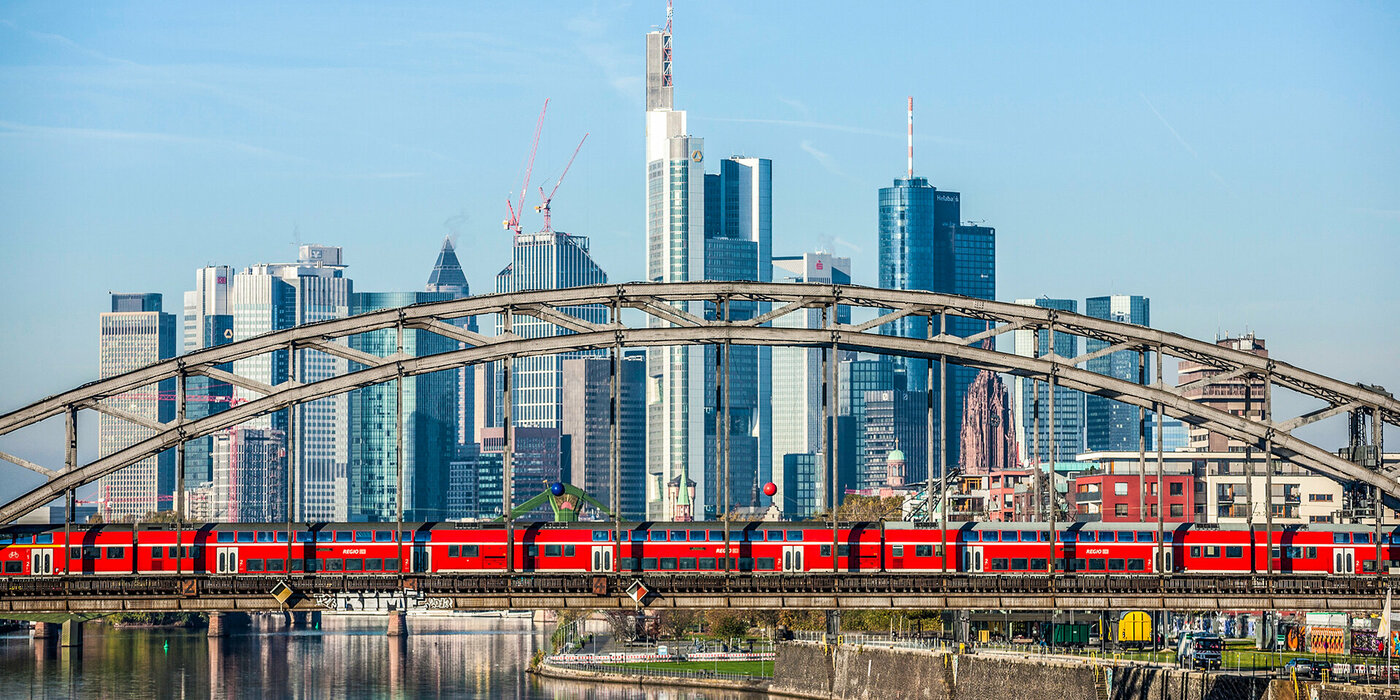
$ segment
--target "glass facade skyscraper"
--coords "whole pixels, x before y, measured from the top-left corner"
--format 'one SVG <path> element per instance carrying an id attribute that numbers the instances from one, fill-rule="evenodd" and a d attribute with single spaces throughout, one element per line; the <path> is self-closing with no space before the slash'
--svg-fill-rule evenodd
<path id="1" fill-rule="evenodd" d="M 425 288 L 426 292 L 446 294 L 449 300 L 471 296 L 468 281 L 461 267 L 450 238 L 445 238 Z M 456 378 L 455 438 L 460 445 L 477 442 L 475 408 L 475 379 L 477 374 L 475 367 L 464 367 L 454 371 Z M 479 332 L 477 319 L 473 316 L 455 320 L 456 325 L 470 332 Z"/>
<path id="2" fill-rule="evenodd" d="M 403 466 L 405 518 L 412 520 L 442 520 L 448 516 L 447 500 L 451 461 L 454 456 L 457 372 L 451 370 L 403 378 Z M 397 390 L 393 381 L 353 390 L 348 394 L 349 456 L 347 470 L 347 519 L 353 521 L 391 522 L 396 518 L 398 455 Z M 418 292 L 352 293 L 351 314 L 357 314 L 409 305 L 452 299 L 449 293 Z M 402 351 L 408 356 L 423 356 L 452 351 L 457 342 L 425 330 L 404 330 Z M 398 352 L 398 338 L 395 329 L 383 329 L 350 337 L 350 348 L 385 358 Z M 352 362 L 349 371 L 356 371 L 364 367 Z"/>
<path id="3" fill-rule="evenodd" d="M 1013 379 L 1013 397 L 1017 436 L 1023 460 L 1048 463 L 1050 459 L 1049 387 L 1047 383 L 1018 376 Z M 1056 386 L 1054 430 L 1055 461 L 1069 461 L 1084 450 L 1084 394 L 1074 389 Z M 1052 340 L 1049 333 L 1040 333 L 1037 346 L 1036 332 L 1028 330 L 1013 331 L 1014 354 L 1030 357 L 1050 354 Z M 1079 336 L 1057 332 L 1053 339 L 1053 352 L 1061 357 L 1072 358 L 1079 354 Z M 1014 303 L 1072 312 L 1077 312 L 1077 301 L 1069 299 L 1052 299 L 1043 297 L 1038 299 L 1019 299 Z M 1037 405 L 1039 420 L 1037 424 Z"/>
<path id="4" fill-rule="evenodd" d="M 1108 398 L 1094 395 L 1085 395 L 1085 446 L 1088 451 L 1127 451 L 1139 449 L 1138 408 Z M 1150 325 L 1150 300 L 1144 296 L 1113 295 L 1087 298 L 1085 314 L 1091 317 L 1146 326 Z M 1085 366 L 1089 371 L 1135 383 L 1140 381 L 1140 365 L 1138 353 L 1129 349 L 1089 360 Z M 1085 353 L 1096 352 L 1108 346 L 1108 342 L 1091 338 L 1086 340 Z M 1154 429 L 1144 431 L 1146 450 L 1154 449 Z M 1149 426 L 1155 424 L 1150 411 L 1145 416 Z"/>
<path id="5" fill-rule="evenodd" d="M 226 266 L 208 266 L 195 270 L 195 289 L 184 293 L 183 353 L 225 344 L 233 341 L 232 317 L 229 304 L 234 278 L 233 268 Z M 201 375 L 191 375 L 186 378 L 187 407 L 186 413 L 188 420 L 196 420 L 225 410 L 231 406 L 234 396 L 233 385 Z M 185 481 L 187 485 L 196 485 L 213 480 L 212 459 L 213 435 L 187 441 L 185 453 Z M 216 368 L 232 372 L 232 363 L 226 363 Z"/>

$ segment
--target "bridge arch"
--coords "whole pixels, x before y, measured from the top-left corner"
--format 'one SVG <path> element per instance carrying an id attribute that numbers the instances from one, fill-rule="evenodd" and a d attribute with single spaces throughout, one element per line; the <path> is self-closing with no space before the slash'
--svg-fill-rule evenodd
<path id="1" fill-rule="evenodd" d="M 1377 388 L 1344 382 L 1282 362 L 1155 329 L 1038 307 L 934 293 L 838 285 L 731 282 L 621 284 L 489 295 L 403 307 L 301 326 L 183 355 L 114 377 L 85 384 L 0 416 L 0 437 L 57 415 L 66 415 L 70 426 L 68 457 L 63 468 L 46 467 L 3 452 L 0 458 L 46 475 L 47 482 L 0 507 L 0 523 L 8 522 L 85 484 L 187 441 L 302 403 L 393 380 L 509 358 L 596 349 L 716 344 L 827 347 L 929 359 L 1037 379 L 1146 408 L 1248 442 L 1301 466 L 1339 480 L 1364 483 L 1390 496 L 1400 496 L 1400 479 L 1382 468 L 1367 469 L 1293 435 L 1295 428 L 1345 412 L 1368 412 L 1376 425 L 1400 425 L 1400 402 Z M 1119 350 L 1141 351 L 1204 363 L 1222 371 L 1214 380 L 1252 376 L 1324 402 L 1322 408 L 1285 420 L 1261 420 L 1231 414 L 1187 398 L 1182 388 L 1129 382 L 1082 369 L 1088 360 Z M 104 404 L 103 400 L 168 379 L 178 380 L 199 374 L 259 393 L 263 396 L 199 419 L 156 423 Z M 359 364 L 362 368 L 316 382 L 269 385 L 222 370 L 219 365 L 285 349 L 321 352 Z M 73 423 L 79 410 L 96 410 L 154 429 L 152 436 L 85 465 L 77 465 Z M 429 331 L 464 343 L 463 349 L 416 357 L 371 355 L 336 342 L 357 334 L 395 328 Z M 982 347 L 982 341 L 1016 329 L 1063 333 L 1107 342 L 1107 348 L 1070 359 L 1054 355 L 1026 357 Z M 880 335 L 879 327 L 905 316 L 926 316 L 932 322 L 941 315 L 979 319 L 988 329 L 969 338 L 945 335 L 925 339 Z M 472 333 L 450 323 L 455 319 L 490 314 L 529 316 L 559 327 L 564 334 L 540 338 Z M 798 310 L 841 306 L 875 311 L 876 318 L 818 329 L 774 327 L 765 324 Z M 752 319 L 725 321 L 703 311 L 731 301 L 761 302 L 769 310 Z M 611 322 L 597 325 L 569 314 L 570 308 L 598 304 L 611 309 Z M 636 309 L 646 317 L 647 326 L 623 324 L 622 309 Z"/>

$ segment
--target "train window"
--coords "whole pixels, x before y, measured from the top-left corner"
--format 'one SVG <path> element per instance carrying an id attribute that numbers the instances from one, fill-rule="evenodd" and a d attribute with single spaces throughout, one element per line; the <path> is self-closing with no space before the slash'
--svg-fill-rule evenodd
<path id="1" fill-rule="evenodd" d="M 619 571 L 638 571 L 638 559 L 634 557 L 621 557 L 618 559 Z"/>
<path id="2" fill-rule="evenodd" d="M 994 558 L 990 560 L 991 570 L 996 571 L 1006 571 L 1010 560 L 1002 558 Z"/>
<path id="3" fill-rule="evenodd" d="M 1027 569 L 1028 560 L 1023 558 L 1015 558 L 1011 560 L 1010 566 L 1012 570 L 1022 571 Z"/>
<path id="4" fill-rule="evenodd" d="M 1087 560 L 1089 570 L 1096 571 L 1102 571 L 1105 567 L 1105 559 L 1101 558 L 1091 558 Z"/>
<path id="5" fill-rule="evenodd" d="M 334 532 L 322 530 L 314 533 L 315 537 L 314 538 L 316 542 L 333 542 Z"/>
<path id="6" fill-rule="evenodd" d="M 258 531 L 256 534 L 256 541 L 259 543 L 271 543 L 275 541 L 274 533 L 271 531 Z"/>
<path id="7" fill-rule="evenodd" d="M 1317 557 L 1317 547 L 1306 547 L 1304 557 L 1311 559 Z"/>
<path id="8" fill-rule="evenodd" d="M 15 535 L 14 539 L 16 544 L 32 544 L 32 535 Z"/>
<path id="9" fill-rule="evenodd" d="M 667 541 L 667 532 L 663 530 L 657 530 L 651 532 L 649 537 L 650 541 Z"/>
<path id="10" fill-rule="evenodd" d="M 696 558 L 690 557 L 679 559 L 679 566 L 680 570 L 696 570 L 697 562 Z"/>
<path id="11" fill-rule="evenodd" d="M 786 534 L 786 540 L 790 542 L 798 542 L 803 541 L 803 531 L 799 530 L 788 530 Z"/>
<path id="12" fill-rule="evenodd" d="M 891 550 L 892 556 L 897 557 L 903 557 L 904 553 L 904 549 L 903 545 L 892 545 Z"/>
<path id="13" fill-rule="evenodd" d="M 68 557 L 71 559 L 80 559 L 82 551 L 80 547 L 70 547 Z M 158 546 L 156 549 L 159 550 Z"/>
<path id="14" fill-rule="evenodd" d="M 1116 542 L 1134 542 L 1134 533 L 1131 531 L 1118 531 L 1116 537 Z"/>
<path id="15" fill-rule="evenodd" d="M 1281 557 L 1280 547 L 1276 546 L 1270 547 L 1270 558 L 1276 559 Z"/>
<path id="16" fill-rule="evenodd" d="M 849 557 L 849 545 L 845 544 L 840 544 L 837 548 L 837 557 Z"/>
<path id="17" fill-rule="evenodd" d="M 677 563 L 677 559 L 673 557 L 665 557 L 659 559 L 660 569 L 663 570 L 676 570 L 678 565 Z"/>
<path id="18" fill-rule="evenodd" d="M 545 545 L 545 556 L 550 556 L 554 557 L 561 556 L 562 552 L 562 549 L 560 545 Z"/>
<path id="19" fill-rule="evenodd" d="M 165 549 L 161 546 L 152 547 L 151 553 L 152 559 L 162 559 L 163 549 Z"/>
<path id="20" fill-rule="evenodd" d="M 1225 556 L 1228 558 L 1239 558 L 1243 556 L 1243 546 L 1227 546 L 1225 549 Z"/>
<path id="21" fill-rule="evenodd" d="M 83 558 L 92 559 L 96 559 L 101 558 L 101 548 L 89 546 L 83 548 L 83 552 L 82 554 Z"/>
<path id="22" fill-rule="evenodd" d="M 335 572 L 344 571 L 344 561 L 339 558 L 330 558 L 325 561 L 326 569 L 328 571 Z"/>
<path id="23" fill-rule="evenodd" d="M 312 533 L 304 531 L 294 532 L 294 540 L 299 543 L 303 543 L 312 541 L 313 537 Z"/>
<path id="24" fill-rule="evenodd" d="M 300 558 L 295 558 L 291 560 L 291 572 L 303 572 L 305 569 L 305 561 Z"/>
<path id="25" fill-rule="evenodd" d="M 1033 571 L 1045 571 L 1047 567 L 1047 560 L 1043 558 L 1034 558 L 1029 560 L 1029 569 Z"/>
<path id="26" fill-rule="evenodd" d="M 749 572 L 753 571 L 754 560 L 750 557 L 739 557 L 737 569 L 742 572 Z"/>
<path id="27" fill-rule="evenodd" d="M 994 542 L 998 541 L 999 537 L 999 533 L 996 531 L 988 531 L 981 534 L 982 541 L 987 542 Z"/>
<path id="28" fill-rule="evenodd" d="M 575 545 L 564 545 L 563 550 L 563 555 L 566 557 L 570 557 L 575 556 Z"/>
<path id="29" fill-rule="evenodd" d="M 413 542 L 424 543 L 429 542 L 431 533 L 426 530 L 420 530 L 413 533 Z"/>
<path id="30" fill-rule="evenodd" d="M 527 545 L 525 548 L 525 556 L 535 557 L 539 556 L 539 549 L 537 545 Z"/>
<path id="31" fill-rule="evenodd" d="M 1362 572 L 1373 572 L 1377 571 L 1376 560 L 1363 560 L 1362 563 Z"/>
<path id="32" fill-rule="evenodd" d="M 819 556 L 826 557 L 831 557 L 831 545 L 823 544 L 819 548 Z"/>
<path id="33" fill-rule="evenodd" d="M 400 567 L 400 561 L 396 558 L 384 558 L 384 567 L 385 571 L 398 571 Z"/>
<path id="34" fill-rule="evenodd" d="M 1165 531 L 1163 535 L 1163 542 L 1172 542 L 1174 537 L 1173 532 L 1169 531 Z"/>
<path id="35" fill-rule="evenodd" d="M 168 546 L 166 552 L 167 550 L 167 558 L 179 558 L 180 554 L 175 546 Z"/>
<path id="36" fill-rule="evenodd" d="M 669 540 L 683 542 L 687 540 L 686 533 L 685 531 L 671 531 L 669 534 Z"/>
<path id="37" fill-rule="evenodd" d="M 1220 546 L 1204 546 L 1204 556 L 1210 558 L 1216 558 L 1220 557 Z"/>
<path id="38" fill-rule="evenodd" d="M 741 542 L 745 541 L 745 532 L 741 531 L 731 531 L 730 533 L 729 540 L 732 542 Z"/>
<path id="39" fill-rule="evenodd" d="M 1284 554 L 1289 558 L 1295 559 L 1303 557 L 1303 548 L 1295 546 L 1291 546 L 1284 548 Z"/>
<path id="40" fill-rule="evenodd" d="M 961 533 L 964 534 L 962 538 L 964 542 L 975 542 L 979 541 L 979 532 L 972 530 L 968 530 Z"/>
<path id="41" fill-rule="evenodd" d="M 1 546 L 13 543 L 13 536 L 8 534 L 0 534 L 0 546 Z"/>
<path id="42" fill-rule="evenodd" d="M 1126 564 L 1124 559 L 1112 558 L 1108 560 L 1108 565 L 1107 569 L 1110 571 L 1124 571 Z"/>
<path id="43" fill-rule="evenodd" d="M 1102 543 L 1105 542 L 1113 542 L 1115 539 L 1115 534 L 1110 531 L 1102 531 L 1097 533 L 1097 541 Z"/>
<path id="44" fill-rule="evenodd" d="M 53 544 L 53 533 L 42 533 L 35 536 L 35 544 Z"/>
<path id="45" fill-rule="evenodd" d="M 775 563 L 776 564 L 775 558 L 769 557 L 756 558 L 756 569 L 762 571 L 768 571 L 776 569 Z"/>
<path id="46" fill-rule="evenodd" d="M 609 541 L 610 532 L 605 530 L 594 530 L 592 533 L 592 542 L 604 542 Z"/>
<path id="47" fill-rule="evenodd" d="M 1372 542 L 1371 533 L 1356 533 L 1354 536 L 1354 543 L 1359 544 L 1369 544 Z"/>
<path id="48" fill-rule="evenodd" d="M 633 542 L 644 542 L 647 538 L 647 533 L 644 531 L 632 531 L 630 534 L 630 540 Z"/>
<path id="49" fill-rule="evenodd" d="M 1071 542 L 1075 541 L 1075 535 L 1073 532 L 1065 531 L 1057 533 L 1059 541 L 1064 542 Z"/>
<path id="50" fill-rule="evenodd" d="M 270 572 L 282 572 L 284 567 L 284 559 L 268 559 L 267 562 L 266 570 Z"/>
<path id="51" fill-rule="evenodd" d="M 363 560 L 359 558 L 349 558 L 345 560 L 346 567 L 346 571 L 359 571 L 363 570 Z"/>
<path id="52" fill-rule="evenodd" d="M 1129 559 L 1127 562 L 1127 570 L 1131 572 L 1138 572 L 1145 571 L 1145 559 Z"/>
<path id="53" fill-rule="evenodd" d="M 644 557 L 642 560 L 642 569 L 645 571 L 652 571 L 657 569 L 657 558 L 653 557 Z"/>
<path id="54" fill-rule="evenodd" d="M 1038 533 L 1034 531 L 1022 531 L 1020 534 L 1020 541 L 1025 542 L 1033 542 L 1037 540 Z"/>
<path id="55" fill-rule="evenodd" d="M 1081 530 L 1078 534 L 1078 541 L 1083 542 L 1094 542 L 1094 532 L 1084 531 Z"/>
<path id="56" fill-rule="evenodd" d="M 479 545 L 461 545 L 461 556 L 466 557 L 475 557 L 479 556 Z"/>
<path id="57" fill-rule="evenodd" d="M 723 532 L 719 530 L 708 530 L 708 540 L 711 542 L 722 542 L 724 539 Z"/>
<path id="58" fill-rule="evenodd" d="M 767 536 L 767 541 L 783 541 L 784 535 L 783 531 L 779 530 L 769 530 Z"/>
<path id="59" fill-rule="evenodd" d="M 235 540 L 235 533 L 233 532 L 223 531 L 216 533 L 216 541 L 219 543 L 233 543 Z"/>
<path id="60" fill-rule="evenodd" d="M 348 543 L 353 541 L 354 532 L 348 531 L 337 531 L 335 534 L 335 542 L 340 543 Z"/>
<path id="61" fill-rule="evenodd" d="M 392 531 L 375 531 L 375 542 L 386 543 L 394 541 Z"/>
<path id="62" fill-rule="evenodd" d="M 1334 533 L 1334 544 L 1345 544 L 1349 543 L 1349 538 L 1347 533 Z"/>
<path id="63" fill-rule="evenodd" d="M 373 541 L 373 531 L 355 531 L 354 536 L 356 543 L 368 543 Z"/>
<path id="64" fill-rule="evenodd" d="M 237 534 L 236 539 L 238 543 L 253 543 L 255 535 L 254 531 L 239 531 Z"/>
<path id="65" fill-rule="evenodd" d="M 717 561 L 715 558 L 705 557 L 697 559 L 697 568 L 703 570 L 713 570 L 717 568 Z"/>
<path id="66" fill-rule="evenodd" d="M 460 556 L 460 549 L 459 545 L 449 545 L 448 550 L 448 557 L 456 557 Z"/>
<path id="67" fill-rule="evenodd" d="M 365 570 L 372 572 L 379 572 L 383 570 L 383 559 L 379 558 L 367 558 L 365 561 Z"/>
<path id="68" fill-rule="evenodd" d="M 693 530 L 689 532 L 689 540 L 692 542 L 702 542 L 706 541 L 706 532 L 703 530 Z"/>
<path id="69" fill-rule="evenodd" d="M 1070 571 L 1081 571 L 1085 570 L 1085 559 L 1081 558 L 1076 558 L 1069 561 L 1071 562 Z"/>
<path id="70" fill-rule="evenodd" d="M 1149 531 L 1138 531 L 1136 534 L 1136 542 L 1153 542 L 1154 540 L 1153 534 Z"/>
<path id="71" fill-rule="evenodd" d="M 245 562 L 245 567 L 247 572 L 259 572 L 263 571 L 263 559 L 247 559 Z"/>
<path id="72" fill-rule="evenodd" d="M 915 545 L 915 556 L 922 557 L 929 557 L 934 556 L 934 549 L 933 545 Z"/>
<path id="73" fill-rule="evenodd" d="M 1201 555 L 1201 547 L 1197 546 L 1191 546 L 1190 549 L 1190 556 L 1194 558 L 1199 558 Z"/>
<path id="74" fill-rule="evenodd" d="M 22 573 L 23 569 L 23 565 L 22 561 L 6 561 L 4 564 L 4 572 L 8 574 L 15 574 Z"/>

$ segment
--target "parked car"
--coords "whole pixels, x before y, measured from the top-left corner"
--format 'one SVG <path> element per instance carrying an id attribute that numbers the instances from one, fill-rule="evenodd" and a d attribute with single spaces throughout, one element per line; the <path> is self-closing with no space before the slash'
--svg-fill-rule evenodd
<path id="1" fill-rule="evenodd" d="M 1294 658 L 1286 662 L 1284 666 L 1284 671 L 1286 675 L 1308 678 L 1315 678 L 1316 668 L 1313 660 L 1304 658 Z"/>

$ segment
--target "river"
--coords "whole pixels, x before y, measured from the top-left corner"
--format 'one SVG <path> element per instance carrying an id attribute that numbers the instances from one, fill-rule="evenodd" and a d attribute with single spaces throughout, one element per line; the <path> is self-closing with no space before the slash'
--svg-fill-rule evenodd
<path id="1" fill-rule="evenodd" d="M 148 700 L 170 698 L 506 698 L 536 700 L 648 698 L 652 700 L 755 700 L 762 695 L 677 688 L 645 688 L 551 680 L 528 675 L 525 670 L 534 651 L 548 643 L 548 626 L 520 619 L 410 617 L 408 639 L 396 641 L 384 635 L 384 619 L 327 617 L 322 630 L 293 629 L 268 632 L 233 630 L 227 638 L 207 638 L 202 630 L 154 629 L 113 629 L 105 625 L 87 624 L 84 645 L 78 649 L 59 648 L 56 640 L 31 640 L 25 633 L 0 634 L 0 698 L 87 698 Z"/>

